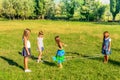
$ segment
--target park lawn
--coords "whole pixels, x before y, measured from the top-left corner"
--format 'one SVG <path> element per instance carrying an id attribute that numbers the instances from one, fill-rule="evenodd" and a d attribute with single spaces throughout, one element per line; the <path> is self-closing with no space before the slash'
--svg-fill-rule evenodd
<path id="1" fill-rule="evenodd" d="M 58 21 L 44 20 L 27 20 L 23 21 L 19 20 L 15 20 L 13 21 L 0 21 L 0 80 L 120 80 L 120 44 L 120 35 L 119 37 L 120 31 L 120 25 L 117 23 L 105 23 L 85 22 Z M 23 56 L 21 56 L 22 46 L 23 48 L 22 42 L 22 38 L 23 30 L 26 28 L 30 28 L 32 31 L 30 38 L 31 44 L 32 56 L 29 60 L 29 68 L 33 71 L 30 73 L 25 73 L 23 69 Z M 59 69 L 57 66 L 57 63 L 53 62 L 52 58 L 55 54 L 57 49 L 57 45 L 55 43 L 54 38 L 57 34 L 58 35 L 60 36 L 62 41 L 68 45 L 68 46 L 64 48 L 66 52 L 66 60 L 63 64 L 63 69 Z M 106 30 L 110 32 L 110 36 L 112 39 L 112 54 L 110 55 L 110 59 L 108 64 L 104 64 L 103 61 L 103 56 L 101 53 L 101 48 L 103 35 L 101 34 Z M 41 31 L 40 30 L 44 31 L 44 40 L 45 50 L 43 55 L 43 59 L 46 61 L 43 63 L 38 63 L 37 64 L 36 59 L 38 55 L 36 42 L 38 31 Z"/>

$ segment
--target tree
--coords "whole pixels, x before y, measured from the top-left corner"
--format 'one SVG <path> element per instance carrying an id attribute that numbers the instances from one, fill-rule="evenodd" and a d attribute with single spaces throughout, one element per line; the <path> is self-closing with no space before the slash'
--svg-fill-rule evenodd
<path id="1" fill-rule="evenodd" d="M 35 11 L 34 11 L 38 19 L 40 19 L 38 18 L 44 19 L 45 13 L 45 0 L 35 0 Z"/>
<path id="2" fill-rule="evenodd" d="M 85 16 L 86 20 L 89 21 L 91 19 L 93 19 L 94 15 L 93 13 L 95 9 L 95 0 L 84 0 L 84 3 L 83 3 L 80 11 L 81 15 Z"/>
<path id="3" fill-rule="evenodd" d="M 110 12 L 111 12 L 113 17 L 113 21 L 115 21 L 115 18 L 118 13 L 119 13 L 120 9 L 120 0 L 110 0 Z"/>
<path id="4" fill-rule="evenodd" d="M 13 5 L 15 1 L 16 0 L 4 0 L 2 5 L 3 9 L 2 8 L 3 14 L 4 16 L 10 19 L 13 19 L 15 15 L 15 10 L 13 6 L 15 5 Z M 6 7 L 6 5 L 7 5 L 7 6 Z"/>
<path id="5" fill-rule="evenodd" d="M 80 10 L 80 14 L 85 17 L 86 20 L 89 21 L 93 21 L 100 20 L 101 19 L 103 14 L 104 14 L 106 6 L 101 4 L 99 1 L 93 0 L 84 0 L 84 2 L 81 7 Z"/>
<path id="6" fill-rule="evenodd" d="M 45 3 L 45 17 L 48 19 L 54 19 L 55 15 L 55 4 L 54 0 L 46 0 Z"/>
<path id="7" fill-rule="evenodd" d="M 106 6 L 104 5 L 102 5 L 98 8 L 97 13 L 98 19 L 99 21 L 102 17 L 102 16 L 105 12 Z"/>
<path id="8" fill-rule="evenodd" d="M 25 19 L 32 15 L 34 10 L 34 5 L 33 0 L 20 0 L 22 1 L 18 0 L 4 0 L 2 5 L 3 9 L 3 14 L 6 18 L 13 19 L 17 17 L 18 19 L 18 17 L 24 19 Z"/>
<path id="9" fill-rule="evenodd" d="M 64 10 L 68 19 L 72 18 L 74 14 L 77 1 L 78 0 L 62 0 L 62 1 L 64 4 L 63 9 L 64 7 L 63 11 Z"/>

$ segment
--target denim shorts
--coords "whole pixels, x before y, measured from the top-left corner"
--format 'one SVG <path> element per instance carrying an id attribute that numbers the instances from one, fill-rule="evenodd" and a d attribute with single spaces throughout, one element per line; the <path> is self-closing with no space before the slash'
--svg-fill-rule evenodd
<path id="1" fill-rule="evenodd" d="M 40 50 L 38 48 L 38 52 L 39 51 L 44 51 L 44 47 L 40 47 Z"/>

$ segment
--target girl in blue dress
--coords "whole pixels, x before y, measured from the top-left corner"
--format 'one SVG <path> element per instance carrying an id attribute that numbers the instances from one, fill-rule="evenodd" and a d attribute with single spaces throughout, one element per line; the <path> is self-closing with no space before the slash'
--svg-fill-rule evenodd
<path id="1" fill-rule="evenodd" d="M 102 53 L 104 56 L 104 63 L 107 63 L 109 58 L 109 56 L 107 55 L 111 54 L 111 38 L 109 37 L 109 33 L 110 32 L 106 31 L 103 33 L 103 40 L 102 49 Z"/>
<path id="2" fill-rule="evenodd" d="M 58 62 L 59 69 L 60 68 L 62 68 L 62 63 L 64 60 L 64 56 L 65 52 L 63 48 L 63 46 L 67 46 L 65 44 L 60 41 L 60 37 L 58 35 L 57 37 L 56 35 L 55 40 L 58 46 L 58 49 L 55 57 L 53 57 L 53 60 Z"/>

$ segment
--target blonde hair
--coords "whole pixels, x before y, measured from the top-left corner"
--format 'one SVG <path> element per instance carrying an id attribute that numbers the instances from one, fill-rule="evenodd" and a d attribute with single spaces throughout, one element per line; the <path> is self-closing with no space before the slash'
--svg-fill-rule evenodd
<path id="1" fill-rule="evenodd" d="M 32 31 L 30 29 L 26 28 L 23 33 L 23 39 L 25 36 L 28 40 L 29 38 L 29 33 Z"/>

